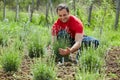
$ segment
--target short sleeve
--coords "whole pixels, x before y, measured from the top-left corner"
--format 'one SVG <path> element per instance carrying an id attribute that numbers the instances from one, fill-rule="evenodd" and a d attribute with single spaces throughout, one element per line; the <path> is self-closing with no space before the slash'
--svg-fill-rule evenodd
<path id="1" fill-rule="evenodd" d="M 56 36 L 58 34 L 59 28 L 59 22 L 57 21 L 53 24 L 52 28 L 52 32 L 51 30 L 53 36 Z"/>
<path id="2" fill-rule="evenodd" d="M 75 33 L 83 33 L 83 26 L 82 22 L 77 23 L 79 22 L 75 22 L 74 25 L 75 29 L 74 27 L 75 31 Z"/>

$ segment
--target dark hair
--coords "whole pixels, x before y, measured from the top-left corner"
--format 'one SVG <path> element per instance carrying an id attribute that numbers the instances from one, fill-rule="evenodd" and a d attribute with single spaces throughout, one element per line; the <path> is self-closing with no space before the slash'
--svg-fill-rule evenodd
<path id="1" fill-rule="evenodd" d="M 59 4 L 56 9 L 57 14 L 59 10 L 66 9 L 67 12 L 69 12 L 69 9 L 67 5 L 63 3 L 61 4 Z"/>

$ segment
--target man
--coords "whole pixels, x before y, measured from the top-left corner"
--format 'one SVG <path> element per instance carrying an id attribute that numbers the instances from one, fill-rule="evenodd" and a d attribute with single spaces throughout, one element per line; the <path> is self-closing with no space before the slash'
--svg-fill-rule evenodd
<path id="1" fill-rule="evenodd" d="M 66 48 L 66 49 L 59 48 L 59 54 L 64 55 L 62 56 L 69 55 L 71 53 L 73 53 L 78 50 L 81 46 L 82 42 L 84 42 L 83 36 L 84 34 L 84 28 L 82 23 L 81 20 L 70 14 L 69 9 L 65 4 L 59 4 L 57 7 L 56 11 L 59 18 L 58 19 L 54 24 L 52 28 L 52 43 L 54 43 L 56 38 L 59 36 L 57 35 L 63 31 L 68 32 L 66 33 L 70 34 L 70 36 L 73 41 L 74 42 L 70 48 Z"/>

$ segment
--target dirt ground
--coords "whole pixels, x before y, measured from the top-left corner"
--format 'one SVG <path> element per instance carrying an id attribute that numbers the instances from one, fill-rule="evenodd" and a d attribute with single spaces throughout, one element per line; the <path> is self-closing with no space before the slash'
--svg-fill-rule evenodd
<path id="1" fill-rule="evenodd" d="M 106 71 L 106 76 L 108 79 L 109 80 L 120 80 L 120 47 L 114 47 L 110 49 L 107 53 L 105 61 L 106 61 L 106 70 L 105 73 Z"/>
<path id="2" fill-rule="evenodd" d="M 72 57 L 70 59 L 72 60 L 68 62 L 61 63 L 57 65 L 58 69 L 57 74 L 58 72 L 57 76 L 58 80 L 75 80 L 75 75 L 78 65 L 78 63 L 77 65 L 75 59 L 76 55 L 77 54 L 71 54 L 70 56 Z"/>
<path id="3" fill-rule="evenodd" d="M 32 65 L 33 63 L 34 65 L 34 60 L 30 58 L 26 55 L 25 55 L 22 60 L 22 64 L 21 65 L 20 70 L 17 70 L 19 71 L 14 73 L 12 72 L 13 73 L 6 72 L 8 73 L 4 72 L 5 71 L 1 69 L 0 72 L 0 80 L 33 80 L 33 74 L 32 74 L 30 69 Z M 71 59 L 73 60 L 69 62 L 59 63 L 55 66 L 58 68 L 57 71 L 57 80 L 75 80 L 75 76 L 76 68 L 77 67 L 75 63 L 75 55 L 72 55 Z"/>
<path id="4" fill-rule="evenodd" d="M 120 80 L 120 47 L 115 47 L 113 48 L 112 48 L 108 51 L 105 59 L 106 65 L 106 71 L 105 69 L 106 76 L 106 80 Z M 1 68 L 0 73 L 0 80 L 32 80 L 32 76 L 33 76 L 30 69 L 31 68 L 31 64 L 32 64 L 35 62 L 27 56 L 24 56 L 22 60 L 22 64 L 20 70 L 17 72 L 11 74 L 9 73 L 4 72 Z M 72 57 L 72 61 L 70 62 L 68 62 L 60 63 L 56 65 L 58 69 L 57 74 L 57 80 L 75 80 L 75 76 L 77 65 L 74 63 L 75 56 L 73 55 L 71 56 L 74 56 L 74 57 Z"/>
<path id="5" fill-rule="evenodd" d="M 7 72 L 9 73 L 7 73 L 2 70 L 0 70 L 0 80 L 32 80 L 32 74 L 30 70 L 31 66 L 32 63 L 33 65 L 33 60 L 28 57 L 29 56 L 24 56 L 22 60 L 23 60 L 19 71 L 18 69 L 18 72 L 12 73 Z"/>

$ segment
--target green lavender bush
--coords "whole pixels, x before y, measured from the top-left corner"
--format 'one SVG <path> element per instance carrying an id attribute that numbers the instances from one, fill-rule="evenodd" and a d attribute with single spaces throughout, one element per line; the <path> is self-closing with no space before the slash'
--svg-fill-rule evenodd
<path id="1" fill-rule="evenodd" d="M 42 56 L 41 57 L 44 55 L 44 46 L 43 42 L 44 42 L 39 34 L 41 34 L 37 31 L 35 32 L 31 32 L 30 34 L 32 35 L 29 36 L 28 43 L 28 48 L 29 54 L 28 54 L 30 58 L 38 57 Z"/>
<path id="2" fill-rule="evenodd" d="M 95 53 L 97 52 L 93 49 L 87 49 L 87 51 L 85 50 L 83 51 L 81 57 L 80 56 L 80 61 L 81 65 L 79 66 L 81 66 L 81 70 L 87 72 L 87 71 L 90 72 L 99 72 L 100 71 L 102 66 L 102 62 L 101 58 L 100 58 L 98 53 Z"/>
<path id="3" fill-rule="evenodd" d="M 21 59 L 19 54 L 20 53 L 14 50 L 13 51 L 9 50 L 6 50 L 8 51 L 4 51 L 2 54 L 1 59 L 1 63 L 3 69 L 5 69 L 3 70 L 7 72 L 10 71 L 10 72 L 13 71 L 17 71 L 19 68 L 21 63 Z"/>
<path id="4" fill-rule="evenodd" d="M 33 71 L 32 69 L 33 75 L 33 80 L 55 80 L 56 75 L 54 69 L 54 67 L 50 66 L 46 65 L 48 64 L 37 62 L 39 63 L 36 63 L 33 67 Z"/>
<path id="5" fill-rule="evenodd" d="M 53 46 L 53 50 L 56 57 L 56 61 L 60 61 L 60 63 L 63 59 L 63 57 L 65 61 L 68 61 L 69 59 L 69 55 L 67 55 L 63 56 L 59 54 L 59 48 L 61 48 L 65 49 L 66 47 L 70 47 L 71 46 L 70 41 L 70 36 L 65 30 L 61 30 L 58 34 L 57 36 L 57 40 L 55 42 L 54 40 Z"/>

